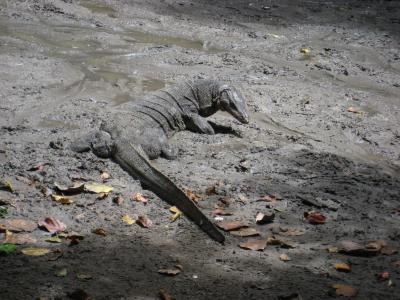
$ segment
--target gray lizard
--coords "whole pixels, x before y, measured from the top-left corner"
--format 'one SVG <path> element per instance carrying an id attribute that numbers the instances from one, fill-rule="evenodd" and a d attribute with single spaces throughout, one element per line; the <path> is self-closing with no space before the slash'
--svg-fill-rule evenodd
<path id="1" fill-rule="evenodd" d="M 248 111 L 245 100 L 235 88 L 212 80 L 197 80 L 173 86 L 150 95 L 137 102 L 128 102 L 120 106 L 118 113 L 114 114 L 112 119 L 102 123 L 100 129 L 75 140 L 71 145 L 71 149 L 77 152 L 91 151 L 98 156 L 104 158 L 111 158 L 130 174 L 163 200 L 177 207 L 213 239 L 221 243 L 224 241 L 224 237 L 213 224 L 185 194 L 172 181 L 153 166 L 149 160 L 162 156 L 168 159 L 175 159 L 176 151 L 169 145 L 168 140 L 174 133 L 184 130 L 207 134 L 214 134 L 216 126 L 205 119 L 219 110 L 226 111 L 242 123 L 249 123 Z"/>

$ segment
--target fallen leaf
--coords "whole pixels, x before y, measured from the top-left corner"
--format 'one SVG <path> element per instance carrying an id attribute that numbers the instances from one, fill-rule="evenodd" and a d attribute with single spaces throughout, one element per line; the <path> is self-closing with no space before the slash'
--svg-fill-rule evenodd
<path id="1" fill-rule="evenodd" d="M 124 201 L 123 197 L 119 196 L 118 196 L 114 198 L 113 197 L 113 202 L 119 206 L 120 206 L 122 205 Z"/>
<path id="2" fill-rule="evenodd" d="M 256 236 L 260 235 L 260 232 L 253 228 L 242 228 L 236 231 L 230 231 L 229 233 L 235 236 L 244 237 Z"/>
<path id="3" fill-rule="evenodd" d="M 12 253 L 16 251 L 17 247 L 13 244 L 1 244 L 0 247 L 0 255 L 7 255 Z"/>
<path id="4" fill-rule="evenodd" d="M 92 232 L 98 235 L 104 236 L 108 235 L 107 234 L 105 230 L 101 228 L 97 228 L 98 229 L 94 229 Z"/>
<path id="5" fill-rule="evenodd" d="M 287 236 L 299 236 L 304 234 L 306 232 L 302 229 L 292 228 L 288 228 L 288 229 L 280 233 L 281 234 Z"/>
<path id="6" fill-rule="evenodd" d="M 347 110 L 347 111 L 352 113 L 359 114 L 363 113 L 363 111 L 362 111 L 357 108 L 353 107 L 349 107 Z"/>
<path id="7" fill-rule="evenodd" d="M 78 279 L 83 280 L 89 280 L 93 278 L 92 275 L 85 273 L 77 273 L 76 276 Z"/>
<path id="8" fill-rule="evenodd" d="M 262 196 L 261 199 L 260 197 L 258 201 L 262 201 L 270 203 L 274 203 L 277 202 L 277 198 L 275 196 L 271 195 L 264 195 L 266 196 Z"/>
<path id="9" fill-rule="evenodd" d="M 244 249 L 257 251 L 261 251 L 264 250 L 267 245 L 267 240 L 265 239 L 251 239 L 241 243 L 238 246 Z"/>
<path id="10" fill-rule="evenodd" d="M 136 222 L 133 218 L 128 215 L 124 215 L 122 218 L 122 221 L 129 225 L 131 225 L 135 223 Z"/>
<path id="11" fill-rule="evenodd" d="M 113 187 L 101 184 L 95 183 L 87 183 L 85 184 L 84 185 L 84 190 L 87 192 L 100 194 L 101 193 L 110 193 L 113 189 Z"/>
<path id="12" fill-rule="evenodd" d="M 139 216 L 137 221 L 136 223 L 141 226 L 145 228 L 148 228 L 152 226 L 153 224 L 153 222 L 146 216 Z"/>
<path id="13" fill-rule="evenodd" d="M 29 248 L 25 248 L 21 250 L 22 253 L 29 256 L 42 256 L 47 254 L 51 252 L 51 250 L 46 248 L 41 248 L 31 247 Z"/>
<path id="14" fill-rule="evenodd" d="M 0 232 L 4 232 L 7 230 L 14 232 L 20 232 L 24 231 L 25 232 L 31 232 L 35 230 L 37 228 L 37 224 L 29 220 L 19 219 L 7 219 L 5 220 L 0 222 Z"/>
<path id="15" fill-rule="evenodd" d="M 175 298 L 166 292 L 164 289 L 160 289 L 159 291 L 159 295 L 162 300 L 175 300 Z"/>
<path id="16" fill-rule="evenodd" d="M 224 221 L 216 223 L 216 227 L 217 226 L 225 231 L 230 231 L 239 229 L 244 227 L 248 227 L 248 224 L 242 221 Z"/>
<path id="17" fill-rule="evenodd" d="M 132 197 L 132 198 L 134 201 L 143 203 L 145 206 L 148 202 L 148 199 L 144 197 L 141 193 L 135 193 Z"/>
<path id="18" fill-rule="evenodd" d="M 273 222 L 274 218 L 275 218 L 275 214 L 273 213 L 265 213 L 267 214 L 262 213 L 258 213 L 256 216 L 256 223 L 259 224 L 265 224 Z"/>
<path id="19" fill-rule="evenodd" d="M 56 195 L 52 194 L 51 196 L 53 200 L 57 202 L 65 205 L 68 204 L 72 204 L 74 202 L 71 198 L 64 196 Z"/>
<path id="20" fill-rule="evenodd" d="M 176 268 L 166 269 L 160 269 L 159 268 L 158 273 L 169 276 L 175 276 L 180 273 L 182 272 L 181 268 L 175 267 Z"/>
<path id="21" fill-rule="evenodd" d="M 68 272 L 66 268 L 63 268 L 55 272 L 55 275 L 58 277 L 63 277 L 67 276 Z"/>
<path id="22" fill-rule="evenodd" d="M 198 195 L 191 190 L 189 189 L 183 189 L 184 192 L 189 199 L 194 202 L 197 203 L 202 199 L 201 196 Z"/>
<path id="23" fill-rule="evenodd" d="M 105 171 L 103 171 L 100 176 L 100 178 L 104 181 L 102 182 L 109 180 L 107 179 L 111 178 L 111 175 L 107 172 Z"/>
<path id="24" fill-rule="evenodd" d="M 326 250 L 330 253 L 338 253 L 339 251 L 340 250 L 336 247 L 331 247 Z"/>
<path id="25" fill-rule="evenodd" d="M 282 247 L 283 248 L 287 248 L 289 249 L 297 247 L 291 242 L 280 239 L 275 238 L 277 237 L 272 236 L 267 238 L 267 245 L 278 245 Z"/>
<path id="26" fill-rule="evenodd" d="M 48 232 L 52 233 L 52 234 L 61 232 L 66 230 L 66 225 L 60 221 L 52 217 L 48 217 L 43 221 L 42 221 L 37 224 L 41 227 L 44 227 Z"/>
<path id="27" fill-rule="evenodd" d="M 54 236 L 50 237 L 44 240 L 47 242 L 54 243 L 61 243 L 62 241 L 60 237 L 58 236 Z"/>
<path id="28" fill-rule="evenodd" d="M 385 255 L 388 255 L 389 256 L 397 253 L 398 251 L 399 250 L 391 246 L 385 246 L 381 248 L 380 252 Z"/>
<path id="29" fill-rule="evenodd" d="M 216 216 L 217 215 L 224 216 L 228 216 L 233 215 L 233 213 L 222 208 L 217 208 L 212 211 L 212 215 Z"/>
<path id="30" fill-rule="evenodd" d="M 84 184 L 80 182 L 75 182 L 71 185 L 68 186 L 55 182 L 54 185 L 58 191 L 68 194 L 73 194 L 80 193 L 84 191 Z"/>
<path id="31" fill-rule="evenodd" d="M 178 218 L 182 216 L 182 212 L 175 206 L 173 206 L 169 209 L 170 211 L 171 212 L 175 214 L 170 218 L 172 223 L 173 222 L 176 221 Z"/>
<path id="32" fill-rule="evenodd" d="M 12 193 L 15 191 L 11 182 L 9 181 L 0 181 L 0 190 L 4 190 Z"/>
<path id="33" fill-rule="evenodd" d="M 237 197 L 239 198 L 239 202 L 241 202 L 242 204 L 246 204 L 250 201 L 249 200 L 245 195 L 241 194 Z"/>
<path id="34" fill-rule="evenodd" d="M 377 276 L 378 280 L 383 281 L 388 280 L 390 277 L 390 273 L 386 271 L 384 272 L 378 273 Z"/>
<path id="35" fill-rule="evenodd" d="M 379 248 L 370 248 L 368 249 L 362 245 L 358 243 L 350 241 L 343 241 L 339 242 L 338 247 L 339 252 L 351 255 L 368 256 L 377 255 L 375 254 L 379 253 Z"/>
<path id="36" fill-rule="evenodd" d="M 280 260 L 286 262 L 291 260 L 289 256 L 288 255 L 283 253 L 283 255 L 282 253 L 279 257 Z"/>
<path id="37" fill-rule="evenodd" d="M 322 214 L 318 212 L 315 212 L 311 211 L 313 212 L 308 212 L 304 213 L 304 217 L 307 219 L 310 224 L 316 225 L 320 225 L 325 223 L 326 221 L 326 217 Z"/>
<path id="38" fill-rule="evenodd" d="M 349 264 L 343 263 L 336 263 L 335 262 L 334 267 L 337 271 L 348 272 L 352 271 L 351 270 L 351 266 Z"/>
<path id="39" fill-rule="evenodd" d="M 38 240 L 29 234 L 14 234 L 8 231 L 6 231 L 6 233 L 5 240 L 2 242 L 9 244 L 14 244 L 18 245 L 25 244 L 35 244 L 37 241 Z"/>
<path id="40" fill-rule="evenodd" d="M 340 296 L 349 297 L 354 297 L 357 295 L 358 291 L 359 290 L 351 286 L 342 284 L 336 284 L 332 286 L 336 291 L 336 295 Z"/>
<path id="41" fill-rule="evenodd" d="M 304 47 L 300 49 L 300 53 L 301 53 L 308 56 L 309 54 L 310 56 L 310 52 L 311 52 L 309 48 L 306 48 Z"/>

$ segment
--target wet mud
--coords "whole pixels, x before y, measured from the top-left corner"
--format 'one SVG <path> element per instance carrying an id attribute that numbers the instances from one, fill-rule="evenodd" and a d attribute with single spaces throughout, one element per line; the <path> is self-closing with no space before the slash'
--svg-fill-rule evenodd
<path id="1" fill-rule="evenodd" d="M 94 299 L 157 299 L 160 287 L 178 299 L 329 299 L 335 297 L 334 284 L 348 284 L 358 289 L 357 299 L 397 299 L 400 292 L 399 254 L 362 257 L 327 252 L 340 241 L 349 240 L 362 243 L 382 239 L 397 249 L 400 245 L 400 103 L 400 4 L 396 1 L 297 1 L 171 1 L 105 1 L 29 0 L 31 1 L 0 1 L 0 180 L 12 182 L 15 192 L 0 190 L 0 200 L 8 210 L 6 218 L 20 218 L 38 221 L 50 215 L 64 222 L 70 230 L 86 236 L 78 245 L 45 243 L 50 234 L 35 229 L 36 246 L 61 249 L 62 255 L 54 261 L 47 257 L 27 257 L 20 252 L 0 257 L 0 299 L 68 299 L 75 290 L 82 289 Z M 146 94 L 172 84 L 195 78 L 216 78 L 238 88 L 247 99 L 252 121 L 244 126 L 221 111 L 209 119 L 216 123 L 233 127 L 237 134 L 200 135 L 181 131 L 170 140 L 179 151 L 178 160 L 168 161 L 160 158 L 152 163 L 181 187 L 189 189 L 202 197 L 198 205 L 211 219 L 215 206 L 228 203 L 233 216 L 223 216 L 223 220 L 246 220 L 266 238 L 273 236 L 289 240 L 295 247 L 267 246 L 264 251 L 244 250 L 237 245 L 246 240 L 226 233 L 226 243 L 222 246 L 212 241 L 184 217 L 171 224 L 168 205 L 145 189 L 112 161 L 98 158 L 90 153 L 75 154 L 67 148 L 73 139 L 95 128 L 123 103 L 138 100 Z M 114 187 L 113 193 L 101 201 L 93 194 L 77 194 L 72 205 L 61 205 L 43 194 L 43 188 L 53 188 L 55 182 L 70 182 L 77 179 L 100 182 L 103 170 L 112 175 L 105 183 Z M 127 225 L 120 220 L 125 215 L 147 215 L 155 224 L 150 229 Z M 304 212 L 319 211 L 328 218 L 324 225 L 311 225 L 304 218 Z M 258 226 L 254 219 L 258 212 L 275 212 L 273 223 Z M 156 271 L 178 264 L 184 269 L 176 277 L 166 277 Z M 138 191 L 150 199 L 147 205 L 131 201 L 131 195 Z M 350 273 L 337 272 L 333 265 L 344 261 L 353 267 Z M 279 198 L 275 204 L 257 201 L 267 194 Z M 301 236 L 288 236 L 284 234 L 292 227 L 305 232 Z M 69 271 L 66 277 L 56 277 L 55 273 L 64 267 Z M 106 237 L 92 234 L 97 227 L 107 231 Z M 381 281 L 376 276 L 389 271 L 390 280 Z M 126 200 L 117 206 L 112 199 L 119 195 Z M 292 260 L 285 262 L 279 259 L 280 254 L 287 254 Z M 210 195 L 205 190 L 217 183 L 216 191 Z M 90 278 L 82 279 L 81 273 L 90 274 Z"/>

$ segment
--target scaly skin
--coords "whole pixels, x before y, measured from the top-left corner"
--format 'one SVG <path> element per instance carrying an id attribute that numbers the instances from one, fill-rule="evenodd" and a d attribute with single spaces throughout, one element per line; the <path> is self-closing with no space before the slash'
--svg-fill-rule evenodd
<path id="1" fill-rule="evenodd" d="M 171 160 L 176 156 L 166 140 L 176 132 L 187 129 L 196 132 L 208 134 L 214 134 L 213 124 L 204 119 L 219 110 L 227 111 L 242 123 L 248 123 L 248 114 L 245 100 L 235 89 L 217 82 L 208 80 L 201 80 L 193 82 L 189 82 L 160 91 L 136 103 L 127 103 L 121 107 L 121 112 L 117 114 L 115 119 L 103 124 L 100 129 L 74 141 L 71 146 L 72 150 L 79 152 L 91 150 L 99 157 L 111 158 L 116 162 L 133 177 L 138 179 L 149 189 L 162 199 L 177 207 L 214 240 L 223 243 L 224 237 L 211 222 L 187 196 L 167 177 L 150 164 L 148 158 L 153 159 L 161 155 Z"/>

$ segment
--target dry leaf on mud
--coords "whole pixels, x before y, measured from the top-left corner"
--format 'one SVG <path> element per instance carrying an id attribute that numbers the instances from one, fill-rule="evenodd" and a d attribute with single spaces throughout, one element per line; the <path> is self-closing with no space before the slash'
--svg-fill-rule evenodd
<path id="1" fill-rule="evenodd" d="M 282 248 L 286 248 L 290 249 L 292 248 L 296 248 L 296 245 L 293 243 L 289 241 L 281 240 L 283 239 L 278 239 L 273 236 L 267 238 L 267 245 L 278 245 L 282 247 Z"/>
<path id="2" fill-rule="evenodd" d="M 322 214 L 318 212 L 310 211 L 312 212 L 306 212 L 305 211 L 304 216 L 310 224 L 316 225 L 320 225 L 325 223 L 326 221 L 326 217 Z"/>
<path id="3" fill-rule="evenodd" d="M 0 181 L 0 190 L 4 190 L 12 193 L 15 191 L 11 182 L 9 181 Z"/>
<path id="4" fill-rule="evenodd" d="M 175 222 L 178 218 L 182 216 L 182 212 L 175 206 L 173 206 L 169 209 L 170 211 L 170 212 L 174 213 L 174 215 L 170 217 L 171 222 Z"/>
<path id="5" fill-rule="evenodd" d="M 96 234 L 102 236 L 106 236 L 107 234 L 105 230 L 101 228 L 97 228 L 92 231 L 95 235 Z"/>
<path id="6" fill-rule="evenodd" d="M 257 251 L 261 251 L 264 250 L 267 245 L 267 240 L 265 239 L 251 239 L 241 243 L 238 246 L 244 249 Z"/>
<path id="7" fill-rule="evenodd" d="M 340 296 L 349 297 L 354 297 L 357 295 L 358 291 L 359 290 L 349 285 L 339 284 L 335 284 L 332 286 L 336 291 L 336 295 Z"/>
<path id="8" fill-rule="evenodd" d="M 63 277 L 67 276 L 68 272 L 66 268 L 63 268 L 55 272 L 55 276 L 59 277 Z"/>
<path id="9" fill-rule="evenodd" d="M 246 204 L 250 201 L 249 200 L 245 195 L 241 194 L 239 196 L 238 194 L 239 202 L 241 202 L 242 204 Z"/>
<path id="10" fill-rule="evenodd" d="M 311 51 L 309 48 L 304 47 L 300 49 L 300 53 L 301 53 L 307 56 L 310 55 Z"/>
<path id="11" fill-rule="evenodd" d="M 19 219 L 8 219 L 0 222 L 0 232 L 4 232 L 7 230 L 14 232 L 20 232 L 24 231 L 26 232 L 30 232 L 34 231 L 37 227 L 36 223 L 29 220 Z"/>
<path id="12" fill-rule="evenodd" d="M 119 196 L 118 196 L 114 198 L 113 197 L 113 201 L 116 205 L 120 206 L 122 205 L 124 201 L 123 197 Z"/>
<path id="13" fill-rule="evenodd" d="M 355 107 L 350 107 L 346 110 L 349 112 L 357 114 L 361 114 L 364 113 L 364 112 Z"/>
<path id="14" fill-rule="evenodd" d="M 283 253 L 283 255 L 282 253 L 279 257 L 280 260 L 286 262 L 291 260 L 289 256 L 288 255 Z"/>
<path id="15" fill-rule="evenodd" d="M 41 248 L 32 247 L 28 248 L 25 248 L 21 250 L 22 253 L 29 256 L 42 256 L 51 252 L 51 250 L 47 248 Z"/>
<path id="16" fill-rule="evenodd" d="M 181 273 L 182 269 L 182 268 L 175 266 L 174 268 L 168 269 L 159 269 L 158 272 L 160 274 L 170 276 L 175 276 L 180 273 Z"/>
<path id="17" fill-rule="evenodd" d="M 53 200 L 57 202 L 65 205 L 72 204 L 74 201 L 70 198 L 65 196 L 57 195 L 52 194 L 51 196 Z"/>
<path id="18" fill-rule="evenodd" d="M 239 229 L 244 227 L 248 227 L 248 224 L 242 221 L 224 221 L 216 223 L 216 226 L 224 230 L 225 231 L 230 231 Z"/>
<path id="19" fill-rule="evenodd" d="M 1 242 L 5 243 L 21 245 L 22 244 L 33 244 L 37 243 L 37 239 L 29 234 L 13 234 L 12 232 L 8 231 L 6 231 L 5 238 L 5 240 Z"/>
<path id="20" fill-rule="evenodd" d="M 124 215 L 122 218 L 122 221 L 129 225 L 131 225 L 135 223 L 136 222 L 133 218 L 128 215 Z"/>
<path id="21" fill-rule="evenodd" d="M 372 246 L 371 242 L 370 244 L 369 242 L 369 249 L 364 246 L 358 243 L 351 241 L 340 241 L 338 245 L 338 249 L 340 253 L 343 253 L 353 255 L 366 256 L 370 256 L 378 254 L 380 249 L 378 245 L 378 248 L 377 245 Z"/>
<path id="22" fill-rule="evenodd" d="M 346 272 L 350 272 L 351 270 L 351 266 L 349 264 L 345 263 L 336 263 L 335 262 L 334 267 L 337 271 Z"/>
<path id="23" fill-rule="evenodd" d="M 80 182 L 76 182 L 72 184 L 74 185 L 68 186 L 55 182 L 54 185 L 59 192 L 71 194 L 80 193 L 84 191 L 84 184 Z"/>
<path id="24" fill-rule="evenodd" d="M 288 228 L 287 230 L 283 231 L 280 233 L 281 235 L 290 236 L 299 236 L 304 234 L 306 232 L 302 229 L 292 228 Z"/>
<path id="25" fill-rule="evenodd" d="M 108 172 L 104 171 L 103 171 L 100 176 L 100 178 L 101 178 L 103 182 L 109 180 L 107 179 L 111 178 L 111 176 Z"/>
<path id="26" fill-rule="evenodd" d="M 217 215 L 224 216 L 228 216 L 233 215 L 233 213 L 222 208 L 216 208 L 212 211 L 212 215 L 216 216 Z"/>
<path id="27" fill-rule="evenodd" d="M 162 300 L 175 300 L 175 298 L 171 295 L 167 293 L 164 289 L 160 289 L 159 291 L 159 295 Z"/>
<path id="28" fill-rule="evenodd" d="M 47 242 L 54 243 L 61 243 L 62 241 L 60 237 L 58 236 L 54 236 L 50 237 L 44 240 Z"/>
<path id="29" fill-rule="evenodd" d="M 236 231 L 230 231 L 229 233 L 235 236 L 244 237 L 256 236 L 260 235 L 260 232 L 253 228 L 242 228 Z"/>
<path id="30" fill-rule="evenodd" d="M 270 203 L 274 203 L 278 201 L 277 200 L 276 196 L 270 195 L 265 195 L 258 199 L 258 201 L 262 201 Z"/>
<path id="31" fill-rule="evenodd" d="M 51 217 L 47 217 L 44 221 L 41 221 L 38 223 L 39 227 L 43 227 L 44 228 L 49 232 L 53 234 L 54 233 L 58 233 L 66 230 L 66 225 L 60 221 L 56 219 Z"/>
<path id="32" fill-rule="evenodd" d="M 81 234 L 73 232 L 70 232 L 66 237 L 67 240 L 69 240 L 69 246 L 73 246 L 79 244 L 81 240 L 85 239 L 83 238 L 85 237 Z"/>
<path id="33" fill-rule="evenodd" d="M 275 214 L 273 213 L 265 213 L 267 214 L 262 213 L 258 213 L 256 216 L 256 223 L 262 225 L 260 224 L 265 224 L 273 222 L 274 218 L 275 218 Z"/>
<path id="34" fill-rule="evenodd" d="M 110 193 L 113 189 L 113 187 L 101 184 L 95 183 L 87 183 L 83 185 L 86 192 L 95 193 L 99 194 L 102 193 Z"/>
<path id="35" fill-rule="evenodd" d="M 143 203 L 145 206 L 148 202 L 148 199 L 144 197 L 141 193 L 136 193 L 132 195 L 132 200 L 134 200 L 134 201 Z"/>
<path id="36" fill-rule="evenodd" d="M 189 189 L 183 189 L 184 192 L 189 199 L 194 202 L 197 203 L 202 199 L 201 196 L 198 195 L 191 190 Z"/>
<path id="37" fill-rule="evenodd" d="M 142 227 L 147 228 L 151 227 L 153 224 L 153 222 L 146 216 L 139 216 L 137 221 L 135 222 Z"/>

